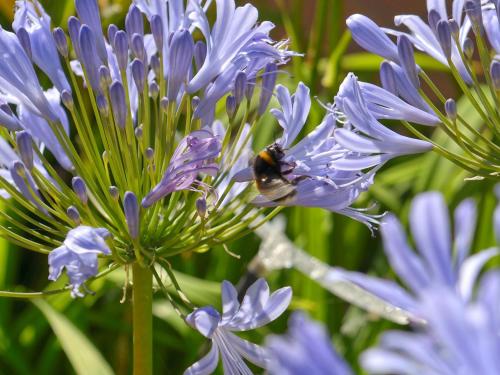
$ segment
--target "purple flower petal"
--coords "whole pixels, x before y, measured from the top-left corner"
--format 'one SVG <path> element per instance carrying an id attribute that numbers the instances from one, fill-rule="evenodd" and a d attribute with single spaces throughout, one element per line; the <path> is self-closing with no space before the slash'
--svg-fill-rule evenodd
<path id="1" fill-rule="evenodd" d="M 218 364 L 219 356 L 218 347 L 213 341 L 210 350 L 207 354 L 198 361 L 185 370 L 184 375 L 208 375 L 213 373 L 216 369 Z"/>

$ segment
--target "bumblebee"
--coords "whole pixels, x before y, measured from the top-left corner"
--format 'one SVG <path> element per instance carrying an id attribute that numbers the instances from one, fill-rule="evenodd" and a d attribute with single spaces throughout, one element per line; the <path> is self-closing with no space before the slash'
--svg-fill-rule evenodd
<path id="1" fill-rule="evenodd" d="M 280 202 L 292 197 L 295 193 L 296 180 L 291 182 L 284 177 L 281 168 L 281 161 L 285 155 L 282 147 L 275 143 L 262 150 L 255 158 L 253 164 L 253 170 L 257 188 L 262 195 L 268 199 L 275 202 Z"/>

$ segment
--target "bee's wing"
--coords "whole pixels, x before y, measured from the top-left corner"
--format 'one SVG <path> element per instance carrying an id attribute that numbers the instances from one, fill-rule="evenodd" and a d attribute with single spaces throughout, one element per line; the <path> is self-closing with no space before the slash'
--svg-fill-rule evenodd
<path id="1" fill-rule="evenodd" d="M 267 182 L 264 184 L 259 184 L 259 190 L 261 194 L 271 201 L 278 201 L 283 199 L 289 196 L 295 192 L 295 186 L 283 179 L 276 178 L 271 181 Z"/>

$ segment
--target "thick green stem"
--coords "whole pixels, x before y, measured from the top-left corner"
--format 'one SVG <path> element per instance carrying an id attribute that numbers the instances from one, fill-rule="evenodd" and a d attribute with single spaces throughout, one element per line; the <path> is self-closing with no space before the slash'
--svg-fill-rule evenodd
<path id="1" fill-rule="evenodd" d="M 133 375 L 151 375 L 153 366 L 152 333 L 152 272 L 147 268 L 142 267 L 139 263 L 134 263 L 133 268 Z"/>

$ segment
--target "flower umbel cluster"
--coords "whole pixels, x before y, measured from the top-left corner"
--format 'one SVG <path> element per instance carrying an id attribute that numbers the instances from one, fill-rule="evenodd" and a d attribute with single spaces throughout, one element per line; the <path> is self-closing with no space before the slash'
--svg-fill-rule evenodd
<path id="1" fill-rule="evenodd" d="M 406 30 L 382 28 L 364 15 L 356 14 L 347 18 L 347 24 L 355 41 L 363 48 L 386 59 L 380 66 L 380 87 L 367 83 L 362 83 L 363 91 L 370 111 L 375 118 L 397 119 L 414 134 L 421 139 L 428 139 L 414 124 L 441 127 L 461 151 L 454 150 L 439 144 L 434 144 L 435 150 L 471 173 L 474 177 L 498 179 L 500 168 L 500 149 L 498 145 L 500 134 L 500 115 L 498 109 L 500 86 L 499 36 L 498 1 L 454 0 L 451 15 L 447 12 L 446 0 L 427 1 L 428 22 L 415 15 L 401 15 L 395 17 L 395 26 L 404 26 Z M 461 113 L 454 98 L 447 98 L 424 70 L 415 63 L 415 50 L 428 55 L 448 67 L 462 93 L 484 122 L 485 128 L 468 123 Z M 349 119 L 350 115 L 340 102 L 336 106 L 342 117 Z"/>
<path id="2" fill-rule="evenodd" d="M 138 0 L 132 3 L 127 14 L 124 31 L 111 24 L 104 34 L 97 0 L 74 0 L 78 16 L 68 19 L 69 38 L 61 28 L 52 29 L 51 19 L 37 0 L 17 2 L 12 31 L 0 30 L 0 109 L 2 169 L 0 180 L 2 197 L 17 215 L 1 212 L 8 225 L 0 227 L 2 235 L 28 249 L 49 254 L 50 278 L 56 280 L 66 268 L 75 296 L 82 296 L 80 288 L 86 280 L 97 274 L 97 256 L 107 256 L 115 264 L 152 264 L 157 257 L 171 256 L 186 251 L 204 250 L 244 234 L 263 211 L 249 204 L 250 185 L 231 183 L 235 170 L 248 163 L 251 132 L 268 106 L 275 84 L 278 66 L 286 63 L 293 54 L 287 50 L 287 43 L 273 41 L 269 34 L 274 26 L 269 22 L 258 23 L 258 11 L 250 4 L 238 8 L 232 0 L 203 1 L 194 0 L 153 2 Z M 224 99 L 228 110 L 226 125 L 215 121 L 216 105 Z M 44 92 L 34 68 L 38 68 L 53 86 Z M 217 14 L 213 26 L 208 20 L 206 12 L 213 7 Z M 253 94 L 255 86 L 262 86 L 260 97 Z M 71 184 L 62 172 L 61 168 L 71 175 Z M 20 214 L 28 223 L 14 219 Z"/>

